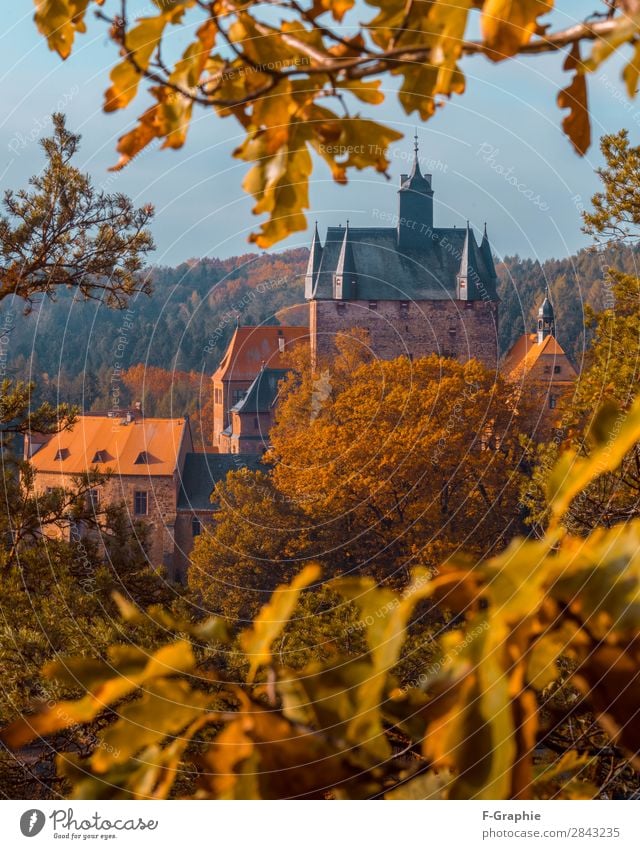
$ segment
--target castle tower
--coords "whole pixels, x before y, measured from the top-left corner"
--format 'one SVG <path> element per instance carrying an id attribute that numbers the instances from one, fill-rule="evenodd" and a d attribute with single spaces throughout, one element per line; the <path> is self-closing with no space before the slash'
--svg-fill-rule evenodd
<path id="1" fill-rule="evenodd" d="M 416 139 L 412 172 L 401 177 L 398 220 L 391 223 L 392 213 L 380 215 L 391 222 L 386 226 L 355 227 L 350 224 L 329 227 L 323 244 L 314 228 L 305 282 L 305 295 L 309 303 L 309 322 L 312 362 L 329 361 L 335 352 L 335 335 L 357 329 L 365 330 L 373 355 L 384 360 L 404 356 L 412 359 L 434 354 L 455 358 L 462 362 L 475 358 L 491 368 L 496 368 L 498 357 L 498 312 L 497 277 L 486 229 L 479 246 L 471 227 L 436 227 L 433 218 L 433 192 L 430 175 L 423 175 L 418 162 L 418 147 Z"/>
<path id="2" fill-rule="evenodd" d="M 548 296 L 548 286 L 545 286 L 545 297 L 538 311 L 537 334 L 537 339 L 539 345 L 550 335 L 555 337 L 555 323 L 553 307 Z"/>
<path id="3" fill-rule="evenodd" d="M 433 229 L 433 192 L 431 184 L 431 175 L 422 175 L 418 159 L 418 143 L 416 134 L 414 144 L 414 159 L 411 174 L 402 174 L 400 178 L 399 202 L 397 236 L 398 249 L 403 250 L 409 250 L 421 247 L 431 236 Z"/>

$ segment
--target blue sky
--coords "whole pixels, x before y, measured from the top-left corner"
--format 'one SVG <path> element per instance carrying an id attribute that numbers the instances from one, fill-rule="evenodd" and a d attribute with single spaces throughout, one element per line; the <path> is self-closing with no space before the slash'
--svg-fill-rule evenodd
<path id="1" fill-rule="evenodd" d="M 68 115 L 70 126 L 84 136 L 78 164 L 109 191 L 124 191 L 140 203 L 155 204 L 156 263 L 174 265 L 192 256 L 231 256 L 253 250 L 245 239 L 258 222 L 250 213 L 252 202 L 239 187 L 248 166 L 231 158 L 231 152 L 241 140 L 238 124 L 202 109 L 196 110 L 186 146 L 180 151 L 149 150 L 116 176 L 106 170 L 116 161 L 115 143 L 147 105 L 144 97 L 138 99 L 125 111 L 108 115 L 101 112 L 102 95 L 116 54 L 100 22 L 90 20 L 88 33 L 80 37 L 71 58 L 63 64 L 35 31 L 30 0 L 3 4 L 3 26 L 0 38 L 3 107 L 0 128 L 0 188 L 19 188 L 43 164 L 35 138 L 47 131 L 49 114 L 61 106 Z M 560 131 L 561 113 L 554 102 L 558 91 L 566 83 L 561 54 L 515 60 L 495 66 L 480 56 L 463 60 L 468 92 L 451 100 L 428 124 L 418 126 L 423 166 L 432 171 L 438 226 L 464 225 L 467 217 L 479 231 L 486 220 L 494 248 L 499 255 L 517 254 L 542 258 L 564 256 L 589 243 L 580 231 L 580 209 L 599 186 L 593 169 L 602 163 L 597 144 L 580 160 Z M 395 213 L 397 184 L 411 151 L 415 117 L 405 115 L 389 86 L 387 101 L 379 107 L 363 106 L 362 113 L 397 128 L 408 136 L 391 151 L 391 182 L 372 171 L 353 173 L 348 186 L 336 186 L 324 164 L 318 163 L 312 179 L 310 227 L 317 218 L 322 234 L 326 226 L 350 220 L 352 226 L 379 226 L 382 216 Z M 633 144 L 639 144 L 640 102 L 628 102 L 619 75 L 631 48 L 626 48 L 589 79 L 594 139 L 627 126 Z M 597 3 L 569 0 L 553 16 L 554 26 L 564 26 L 592 12 Z M 280 244 L 276 249 L 308 244 L 308 233 L 301 233 Z"/>

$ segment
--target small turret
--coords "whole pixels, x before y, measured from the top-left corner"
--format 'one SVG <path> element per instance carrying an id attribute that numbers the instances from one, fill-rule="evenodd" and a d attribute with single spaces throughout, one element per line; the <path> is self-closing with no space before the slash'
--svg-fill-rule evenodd
<path id="1" fill-rule="evenodd" d="M 356 285 L 357 281 L 355 265 L 350 235 L 349 222 L 347 221 L 334 277 L 334 298 L 338 300 L 343 300 L 354 299 L 356 296 Z"/>
<path id="2" fill-rule="evenodd" d="M 310 299 L 314 297 L 314 293 L 321 262 L 323 250 L 320 240 L 316 221 L 312 241 L 310 248 L 307 268 L 305 276 L 305 298 Z"/>
<path id="3" fill-rule="evenodd" d="M 548 296 L 549 295 L 548 286 L 545 286 L 545 297 L 538 311 L 537 338 L 538 344 L 542 343 L 549 335 L 555 336 L 555 320 L 553 307 Z"/>
<path id="4" fill-rule="evenodd" d="M 486 223 L 485 221 L 483 237 L 480 247 L 480 252 L 486 270 L 489 277 L 495 280 L 497 276 L 493 259 L 493 255 L 488 237 Z"/>

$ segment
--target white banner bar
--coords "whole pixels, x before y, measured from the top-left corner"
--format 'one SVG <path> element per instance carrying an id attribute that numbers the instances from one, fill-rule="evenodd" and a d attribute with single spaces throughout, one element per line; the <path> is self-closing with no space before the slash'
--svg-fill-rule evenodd
<path id="1" fill-rule="evenodd" d="M 351 802 L 183 801 L 164 802 L 106 801 L 1 801 L 0 806 L 2 845 L 8 849 L 30 846 L 34 849 L 72 845 L 112 845 L 118 849 L 145 847 L 180 849 L 187 846 L 222 846 L 226 849 L 242 849 L 252 844 L 264 849 L 371 849 L 408 846 L 489 847 L 606 847 L 637 849 L 640 844 L 638 833 L 638 802 L 626 801 L 600 802 L 562 801 L 525 803 L 462 801 Z"/>

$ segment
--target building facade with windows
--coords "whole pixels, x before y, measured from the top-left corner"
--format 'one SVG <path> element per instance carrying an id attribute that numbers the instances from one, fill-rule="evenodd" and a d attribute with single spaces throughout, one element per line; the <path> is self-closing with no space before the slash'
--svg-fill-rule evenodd
<path id="1" fill-rule="evenodd" d="M 48 436 L 33 434 L 25 440 L 25 459 L 29 459 L 34 471 L 35 493 L 71 486 L 74 477 L 95 470 L 107 476 L 105 483 L 88 492 L 88 506 L 98 514 L 110 505 L 123 505 L 131 522 L 132 534 L 138 522 L 148 527 L 147 554 L 151 566 L 165 568 L 170 579 L 180 581 L 185 579 L 191 550 L 197 537 L 213 519 L 215 508 L 211 496 L 217 483 L 225 478 L 229 471 L 262 468 L 256 454 L 217 455 L 194 452 L 189 418 L 145 418 L 139 409 L 116 417 L 106 414 L 80 415 L 72 429 Z M 70 526 L 69 533 L 77 539 L 84 530 Z"/>
<path id="2" fill-rule="evenodd" d="M 236 328 L 234 334 L 219 366 L 212 377 L 213 405 L 213 426 L 212 445 L 222 453 L 230 453 L 232 443 L 232 410 L 242 402 L 262 368 L 273 369 L 282 368 L 285 356 L 296 343 L 308 344 L 309 328 L 294 326 L 241 326 Z"/>
<path id="3" fill-rule="evenodd" d="M 514 344 L 503 360 L 501 370 L 504 377 L 515 386 L 517 392 L 535 393 L 539 397 L 541 417 L 549 421 L 556 418 L 556 410 L 561 400 L 571 392 L 578 375 L 577 371 L 556 337 L 555 316 L 547 287 L 545 289 L 545 296 L 538 311 L 536 332 L 523 334 Z"/>
<path id="4" fill-rule="evenodd" d="M 188 419 L 144 418 L 138 410 L 123 416 L 91 415 L 79 416 L 73 428 L 35 441 L 28 439 L 24 450 L 35 472 L 35 493 L 58 487 L 69 487 L 75 477 L 93 469 L 108 476 L 106 482 L 89 493 L 90 506 L 97 512 L 108 505 L 123 504 L 131 520 L 132 528 L 137 520 L 149 527 L 148 548 L 149 561 L 155 566 L 164 566 L 172 577 L 176 577 L 174 530 L 182 470 L 187 455 L 194 450 Z"/>

